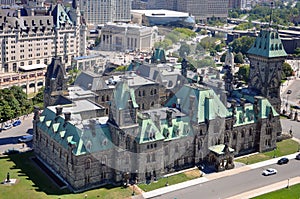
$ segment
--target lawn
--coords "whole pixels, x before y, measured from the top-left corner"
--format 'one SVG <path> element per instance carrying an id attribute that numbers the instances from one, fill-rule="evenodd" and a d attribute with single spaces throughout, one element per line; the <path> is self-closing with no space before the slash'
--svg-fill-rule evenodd
<path id="1" fill-rule="evenodd" d="M 85 194 L 89 198 L 97 198 L 114 199 L 129 198 L 132 192 L 128 187 L 127 189 L 120 187 L 109 187 L 97 189 L 92 190 L 81 193 L 76 194 L 70 193 L 67 189 L 61 190 L 54 184 L 52 182 L 35 164 L 31 159 L 35 155 L 31 152 L 29 153 L 25 153 L 7 156 L 0 156 L 0 163 L 1 167 L 0 172 L 0 181 L 6 180 L 7 172 L 11 173 L 10 174 L 10 178 L 13 179 L 13 178 L 17 179 L 17 184 L 9 186 L 0 184 L 0 194 L 1 198 L 6 199 L 30 198 L 39 199 L 57 198 L 65 199 L 69 198 L 76 199 L 80 199 L 85 198 Z"/>
<path id="2" fill-rule="evenodd" d="M 291 139 L 287 139 L 280 142 L 277 142 L 277 149 L 268 152 L 256 154 L 257 155 L 252 155 L 248 157 L 237 159 L 235 161 L 247 164 L 251 164 L 274 158 L 274 156 L 278 157 L 294 153 L 298 151 L 299 144 L 295 141 Z"/>
<path id="3" fill-rule="evenodd" d="M 168 185 L 171 185 L 194 179 L 200 177 L 200 172 L 197 168 L 193 170 L 182 173 L 174 175 L 164 178 L 159 179 L 157 182 L 152 182 L 149 184 L 140 184 L 138 185 L 141 189 L 145 191 L 145 192 L 154 190 L 160 188 L 165 187 L 168 182 Z"/>
<path id="4" fill-rule="evenodd" d="M 288 187 L 290 188 L 286 188 L 276 191 L 272 192 L 256 197 L 252 198 L 255 199 L 264 199 L 268 198 L 277 199 L 299 199 L 300 197 L 300 191 L 299 193 L 300 188 L 300 184 L 297 184 L 293 186 Z"/>

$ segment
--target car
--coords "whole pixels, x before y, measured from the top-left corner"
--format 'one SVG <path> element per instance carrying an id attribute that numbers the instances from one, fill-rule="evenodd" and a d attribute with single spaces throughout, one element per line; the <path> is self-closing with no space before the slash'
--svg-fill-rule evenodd
<path id="1" fill-rule="evenodd" d="M 300 153 L 296 155 L 296 160 L 300 160 Z"/>
<path id="2" fill-rule="evenodd" d="M 13 125 L 9 123 L 10 124 L 5 124 L 2 129 L 5 130 L 7 130 L 13 127 Z"/>
<path id="3" fill-rule="evenodd" d="M 3 154 L 5 155 L 16 154 L 20 153 L 20 151 L 16 149 L 7 149 Z"/>
<path id="4" fill-rule="evenodd" d="M 21 120 L 18 120 L 14 121 L 12 125 L 13 125 L 13 127 L 19 126 L 21 124 Z"/>
<path id="5" fill-rule="evenodd" d="M 267 168 L 269 169 L 264 170 L 262 174 L 262 175 L 266 176 L 273 175 L 277 173 L 277 170 L 272 168 Z"/>
<path id="6" fill-rule="evenodd" d="M 278 160 L 277 164 L 282 165 L 283 164 L 287 164 L 289 161 L 289 159 L 284 157 L 285 158 L 282 158 Z"/>
<path id="7" fill-rule="evenodd" d="M 29 142 L 33 140 L 33 135 L 24 135 L 26 136 L 23 136 L 17 140 L 20 142 L 23 143 Z"/>

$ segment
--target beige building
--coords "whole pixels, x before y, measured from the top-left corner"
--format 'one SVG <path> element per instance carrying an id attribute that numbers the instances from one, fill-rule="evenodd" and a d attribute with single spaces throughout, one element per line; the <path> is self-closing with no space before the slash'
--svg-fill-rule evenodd
<path id="1" fill-rule="evenodd" d="M 131 0 L 87 0 L 85 1 L 80 1 L 80 10 L 83 11 L 84 19 L 85 19 L 87 24 L 99 25 L 104 24 L 108 22 L 129 22 L 130 20 Z"/>
<path id="2" fill-rule="evenodd" d="M 101 34 L 101 38 L 100 47 L 102 50 L 113 51 L 124 51 L 131 50 L 148 51 L 152 49 L 156 40 L 158 36 L 158 27 L 151 27 L 141 26 L 136 24 L 114 23 L 106 23 L 102 29 Z"/>
<path id="3" fill-rule="evenodd" d="M 21 86 L 17 78 L 8 78 L 8 75 L 15 75 L 20 72 L 29 74 L 37 72 L 44 71 L 46 67 L 51 61 L 55 54 L 61 56 L 62 60 L 66 67 L 71 66 L 71 62 L 74 56 L 85 55 L 86 47 L 80 45 L 85 45 L 86 36 L 85 29 L 80 24 L 80 13 L 78 9 L 72 9 L 67 12 L 62 4 L 58 4 L 49 9 L 45 9 L 37 6 L 31 9 L 28 6 L 18 10 L 14 9 L 1 9 L 0 12 L 0 40 L 1 44 L 0 51 L 0 78 L 0 88 L 2 88 L 4 79 L 6 79 L 6 86 L 13 85 Z M 32 83 L 29 79 L 28 84 Z"/>

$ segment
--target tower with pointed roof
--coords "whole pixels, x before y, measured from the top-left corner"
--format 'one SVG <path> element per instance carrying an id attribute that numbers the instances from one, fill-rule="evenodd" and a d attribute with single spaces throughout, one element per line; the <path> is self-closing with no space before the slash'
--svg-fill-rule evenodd
<path id="1" fill-rule="evenodd" d="M 248 52 L 248 57 L 250 61 L 249 88 L 257 94 L 266 97 L 270 102 L 279 114 L 280 112 L 281 101 L 280 96 L 280 88 L 281 80 L 282 66 L 284 62 L 287 55 L 284 49 L 280 38 L 278 32 L 271 28 L 262 29 L 256 39 L 253 45 Z"/>
<path id="2" fill-rule="evenodd" d="M 68 92 L 67 83 L 67 76 L 66 72 L 65 67 L 60 57 L 55 56 L 52 60 L 52 61 L 49 66 L 48 64 L 45 80 L 44 101 L 44 107 L 60 104 L 59 100 L 61 96 L 65 96 Z"/>

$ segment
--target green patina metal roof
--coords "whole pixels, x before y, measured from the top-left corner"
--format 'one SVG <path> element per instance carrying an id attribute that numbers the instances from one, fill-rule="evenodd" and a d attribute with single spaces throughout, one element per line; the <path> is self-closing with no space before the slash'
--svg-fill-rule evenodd
<path id="1" fill-rule="evenodd" d="M 154 54 L 153 52 L 152 58 L 151 58 L 153 62 L 158 63 L 164 63 L 166 62 L 166 58 L 164 49 L 157 48 L 156 50 L 155 48 Z"/>
<path id="2" fill-rule="evenodd" d="M 139 116 L 139 134 L 136 138 L 136 139 L 139 144 L 156 141 L 165 139 L 164 138 L 164 137 L 157 127 L 150 118 L 145 118 L 144 116 L 140 115 Z"/>
<path id="3" fill-rule="evenodd" d="M 114 102 L 117 108 L 118 109 L 120 110 L 128 108 L 128 101 L 131 100 L 132 104 L 133 107 L 136 108 L 138 107 L 138 104 L 136 103 L 134 90 L 135 89 L 129 88 L 128 84 L 124 81 L 119 81 L 121 82 L 118 82 L 114 91 Z"/>
<path id="4" fill-rule="evenodd" d="M 288 55 L 285 51 L 282 43 L 278 33 L 270 28 L 268 29 L 262 29 L 256 39 L 253 45 L 248 51 L 247 53 L 250 54 L 266 57 L 270 58 L 275 57 L 284 57 Z"/>
<path id="5" fill-rule="evenodd" d="M 181 109 L 184 113 L 189 114 L 191 110 L 194 111 L 191 120 L 198 123 L 203 122 L 207 119 L 209 120 L 214 119 L 218 116 L 223 118 L 227 117 L 231 115 L 229 111 L 221 101 L 220 99 L 212 89 L 202 88 L 192 85 L 185 85 L 168 101 L 167 106 L 172 106 L 178 102 L 178 98 L 180 101 L 180 105 Z M 190 110 L 190 105 L 191 101 L 190 98 L 194 98 L 193 106 Z"/>
<path id="6" fill-rule="evenodd" d="M 65 122 L 64 118 L 60 116 L 56 116 L 54 112 L 47 108 L 42 112 L 40 118 L 40 122 L 37 123 L 37 126 L 44 132 L 63 147 L 67 150 L 71 144 L 73 148 L 73 155 L 80 155 L 88 153 L 92 153 L 100 151 L 109 149 L 113 147 L 109 130 L 106 125 L 100 125 L 96 124 L 93 131 L 88 127 L 84 127 L 84 125 L 82 129 L 77 128 L 73 123 Z"/>
<path id="7" fill-rule="evenodd" d="M 191 136 L 193 135 L 193 130 L 190 124 L 190 122 L 189 117 L 185 116 L 186 117 L 181 117 L 173 118 L 172 121 L 172 126 L 168 126 L 168 121 L 166 120 L 161 120 L 161 133 L 164 137 L 166 142 L 167 141 L 177 139 L 184 137 Z"/>
<path id="8" fill-rule="evenodd" d="M 209 150 L 219 155 L 225 154 L 224 148 L 225 150 L 226 145 L 222 144 L 219 145 L 216 145 L 209 147 Z M 234 149 L 233 149 L 229 147 L 228 148 L 229 152 L 234 152 Z"/>
<path id="9" fill-rule="evenodd" d="M 235 91 L 237 92 L 234 92 L 234 95 L 239 98 L 243 98 L 250 102 L 251 103 L 246 103 L 245 107 L 245 111 L 243 113 L 243 109 L 240 105 L 235 108 L 236 114 L 236 122 L 233 126 L 239 126 L 248 124 L 256 122 L 256 118 L 253 116 L 255 115 L 254 110 L 254 105 L 255 97 L 250 95 L 244 95 L 239 92 Z M 268 117 L 270 113 L 274 116 L 279 116 L 279 115 L 271 104 L 268 99 L 260 96 L 257 96 L 259 111 L 258 114 L 258 118 L 262 118 L 263 119 L 268 118 Z M 228 109 L 232 115 L 232 108 Z"/>

